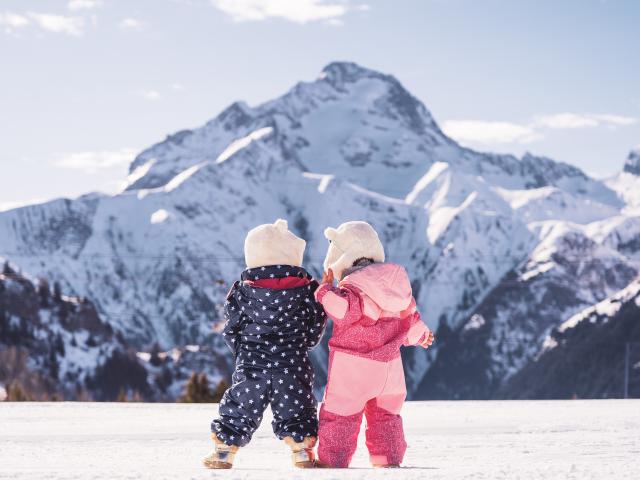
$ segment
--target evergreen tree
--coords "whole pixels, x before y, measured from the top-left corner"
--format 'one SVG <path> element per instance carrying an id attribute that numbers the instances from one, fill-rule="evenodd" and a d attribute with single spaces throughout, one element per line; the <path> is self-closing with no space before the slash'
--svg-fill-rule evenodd
<path id="1" fill-rule="evenodd" d="M 64 342 L 60 333 L 57 333 L 54 341 L 53 344 L 55 351 L 59 356 L 64 357 L 65 355 L 65 347 Z"/>
<path id="2" fill-rule="evenodd" d="M 59 364 L 55 349 L 56 348 L 52 348 L 49 353 L 49 370 L 50 376 L 54 379 L 58 379 L 59 371 Z"/>
<path id="3" fill-rule="evenodd" d="M 121 388 L 117 398 L 117 402 L 128 402 L 128 395 L 124 388 Z"/>
<path id="4" fill-rule="evenodd" d="M 199 375 L 195 372 L 193 372 L 186 385 L 185 390 L 179 401 L 183 403 L 210 403 L 214 402 L 214 397 L 210 390 L 209 390 L 207 377 L 205 373 Z"/>
<path id="5" fill-rule="evenodd" d="M 53 291 L 53 298 L 55 302 L 59 303 L 61 300 L 62 295 L 61 290 L 60 282 L 56 281 L 54 282 Z"/>
<path id="6" fill-rule="evenodd" d="M 44 308 L 49 306 L 50 291 L 49 282 L 45 279 L 41 279 L 38 281 L 37 292 L 40 302 L 40 306 Z"/>
<path id="7" fill-rule="evenodd" d="M 160 366 L 162 364 L 162 360 L 159 355 L 161 351 L 159 344 L 155 341 L 151 348 L 150 355 L 150 364 L 156 367 Z"/>
<path id="8" fill-rule="evenodd" d="M 18 402 L 31 401 L 33 400 L 32 396 L 27 393 L 29 392 L 24 391 L 21 386 L 17 381 L 15 381 L 9 385 L 7 389 L 7 401 Z"/>
<path id="9" fill-rule="evenodd" d="M 220 381 L 216 387 L 213 392 L 213 400 L 211 400 L 215 403 L 219 403 L 227 389 L 230 387 L 230 384 L 224 379 Z"/>

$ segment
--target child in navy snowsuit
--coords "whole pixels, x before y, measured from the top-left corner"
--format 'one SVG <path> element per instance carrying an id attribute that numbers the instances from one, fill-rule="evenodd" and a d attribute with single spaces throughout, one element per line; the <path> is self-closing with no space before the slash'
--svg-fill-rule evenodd
<path id="1" fill-rule="evenodd" d="M 317 435 L 317 404 L 312 391 L 314 376 L 308 353 L 319 342 L 324 330 L 326 319 L 323 309 L 313 297 L 318 284 L 301 266 L 306 242 L 289 231 L 286 220 L 279 220 L 272 224 L 261 225 L 250 231 L 245 241 L 245 258 L 248 269 L 241 274 L 241 280 L 234 283 L 227 297 L 225 308 L 226 321 L 223 336 L 234 354 L 236 366 L 232 378 L 233 384 L 225 393 L 220 403 L 219 418 L 212 422 L 212 436 L 217 449 L 203 461 L 207 468 L 231 468 L 236 450 L 248 443 L 261 422 L 264 410 L 270 403 L 273 414 L 272 425 L 275 435 L 292 448 L 294 465 L 301 467 L 312 467 L 315 459 L 313 451 Z"/>

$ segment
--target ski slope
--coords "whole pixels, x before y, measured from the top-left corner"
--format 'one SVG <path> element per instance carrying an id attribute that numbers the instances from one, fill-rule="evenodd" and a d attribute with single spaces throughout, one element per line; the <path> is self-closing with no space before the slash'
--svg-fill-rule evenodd
<path id="1" fill-rule="evenodd" d="M 392 478 L 413 479 L 537 479 L 640 478 L 640 400 L 605 400 L 598 401 L 425 402 L 409 402 L 403 411 L 409 448 L 402 471 L 369 469 L 363 438 L 351 469 L 300 471 L 290 466 L 288 455 L 282 444 L 272 437 L 268 413 L 251 444 L 238 454 L 235 470 L 208 472 L 200 467 L 200 460 L 211 447 L 208 437 L 209 423 L 216 410 L 216 405 L 68 403 L 0 403 L 0 479 L 207 479 L 211 478 L 256 479 L 362 479 Z"/>

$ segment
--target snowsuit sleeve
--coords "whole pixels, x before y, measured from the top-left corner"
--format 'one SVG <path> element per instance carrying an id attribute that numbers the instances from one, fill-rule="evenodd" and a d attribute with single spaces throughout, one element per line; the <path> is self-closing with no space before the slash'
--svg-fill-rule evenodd
<path id="1" fill-rule="evenodd" d="M 231 288 L 227 296 L 224 308 L 225 324 L 222 334 L 228 346 L 236 357 L 240 344 L 240 334 L 242 326 L 242 315 L 236 297 L 238 293 L 239 282 L 237 280 Z"/>
<path id="2" fill-rule="evenodd" d="M 329 284 L 322 284 L 316 291 L 315 295 L 317 300 L 322 306 L 327 314 L 334 322 L 348 324 L 358 321 L 362 315 L 362 300 L 356 291 L 348 287 L 336 288 Z"/>
<path id="3" fill-rule="evenodd" d="M 326 315 L 323 306 L 312 296 L 310 300 L 311 306 L 311 314 L 309 320 L 309 325 L 307 335 L 307 346 L 311 348 L 315 347 L 319 342 L 324 332 L 326 324 Z M 318 284 L 314 281 L 312 284 L 312 291 L 317 289 Z"/>
<path id="4" fill-rule="evenodd" d="M 419 312 L 415 311 L 413 317 L 411 321 L 411 325 L 407 333 L 407 337 L 403 344 L 406 346 L 414 346 L 422 344 L 427 338 L 429 334 L 430 330 L 422 320 Z"/>

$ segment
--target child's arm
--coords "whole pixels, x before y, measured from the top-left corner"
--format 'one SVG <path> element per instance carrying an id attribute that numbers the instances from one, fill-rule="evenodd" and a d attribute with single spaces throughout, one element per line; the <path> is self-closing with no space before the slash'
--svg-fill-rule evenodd
<path id="1" fill-rule="evenodd" d="M 315 292 L 316 299 L 322 306 L 327 315 L 336 322 L 349 323 L 353 323 L 359 320 L 362 315 L 361 300 L 359 295 L 354 291 L 348 288 L 334 288 L 331 283 L 323 283 Z"/>
<path id="2" fill-rule="evenodd" d="M 311 310 L 307 340 L 307 346 L 311 348 L 315 347 L 319 342 L 323 335 L 326 324 L 326 315 L 322 305 L 318 302 L 311 300 L 310 301 L 311 304 L 310 309 Z M 318 286 L 317 282 L 313 281 L 312 284 L 312 290 L 316 290 Z"/>
<path id="3" fill-rule="evenodd" d="M 419 313 L 415 312 L 410 329 L 407 333 L 407 337 L 404 343 L 405 346 L 421 346 L 424 348 L 428 348 L 433 343 L 434 339 L 433 333 L 422 321 Z"/>
<path id="4" fill-rule="evenodd" d="M 239 347 L 241 326 L 241 312 L 235 297 L 239 283 L 237 280 L 231 288 L 227 295 L 224 308 L 225 324 L 222 335 L 231 351 L 236 355 Z"/>

